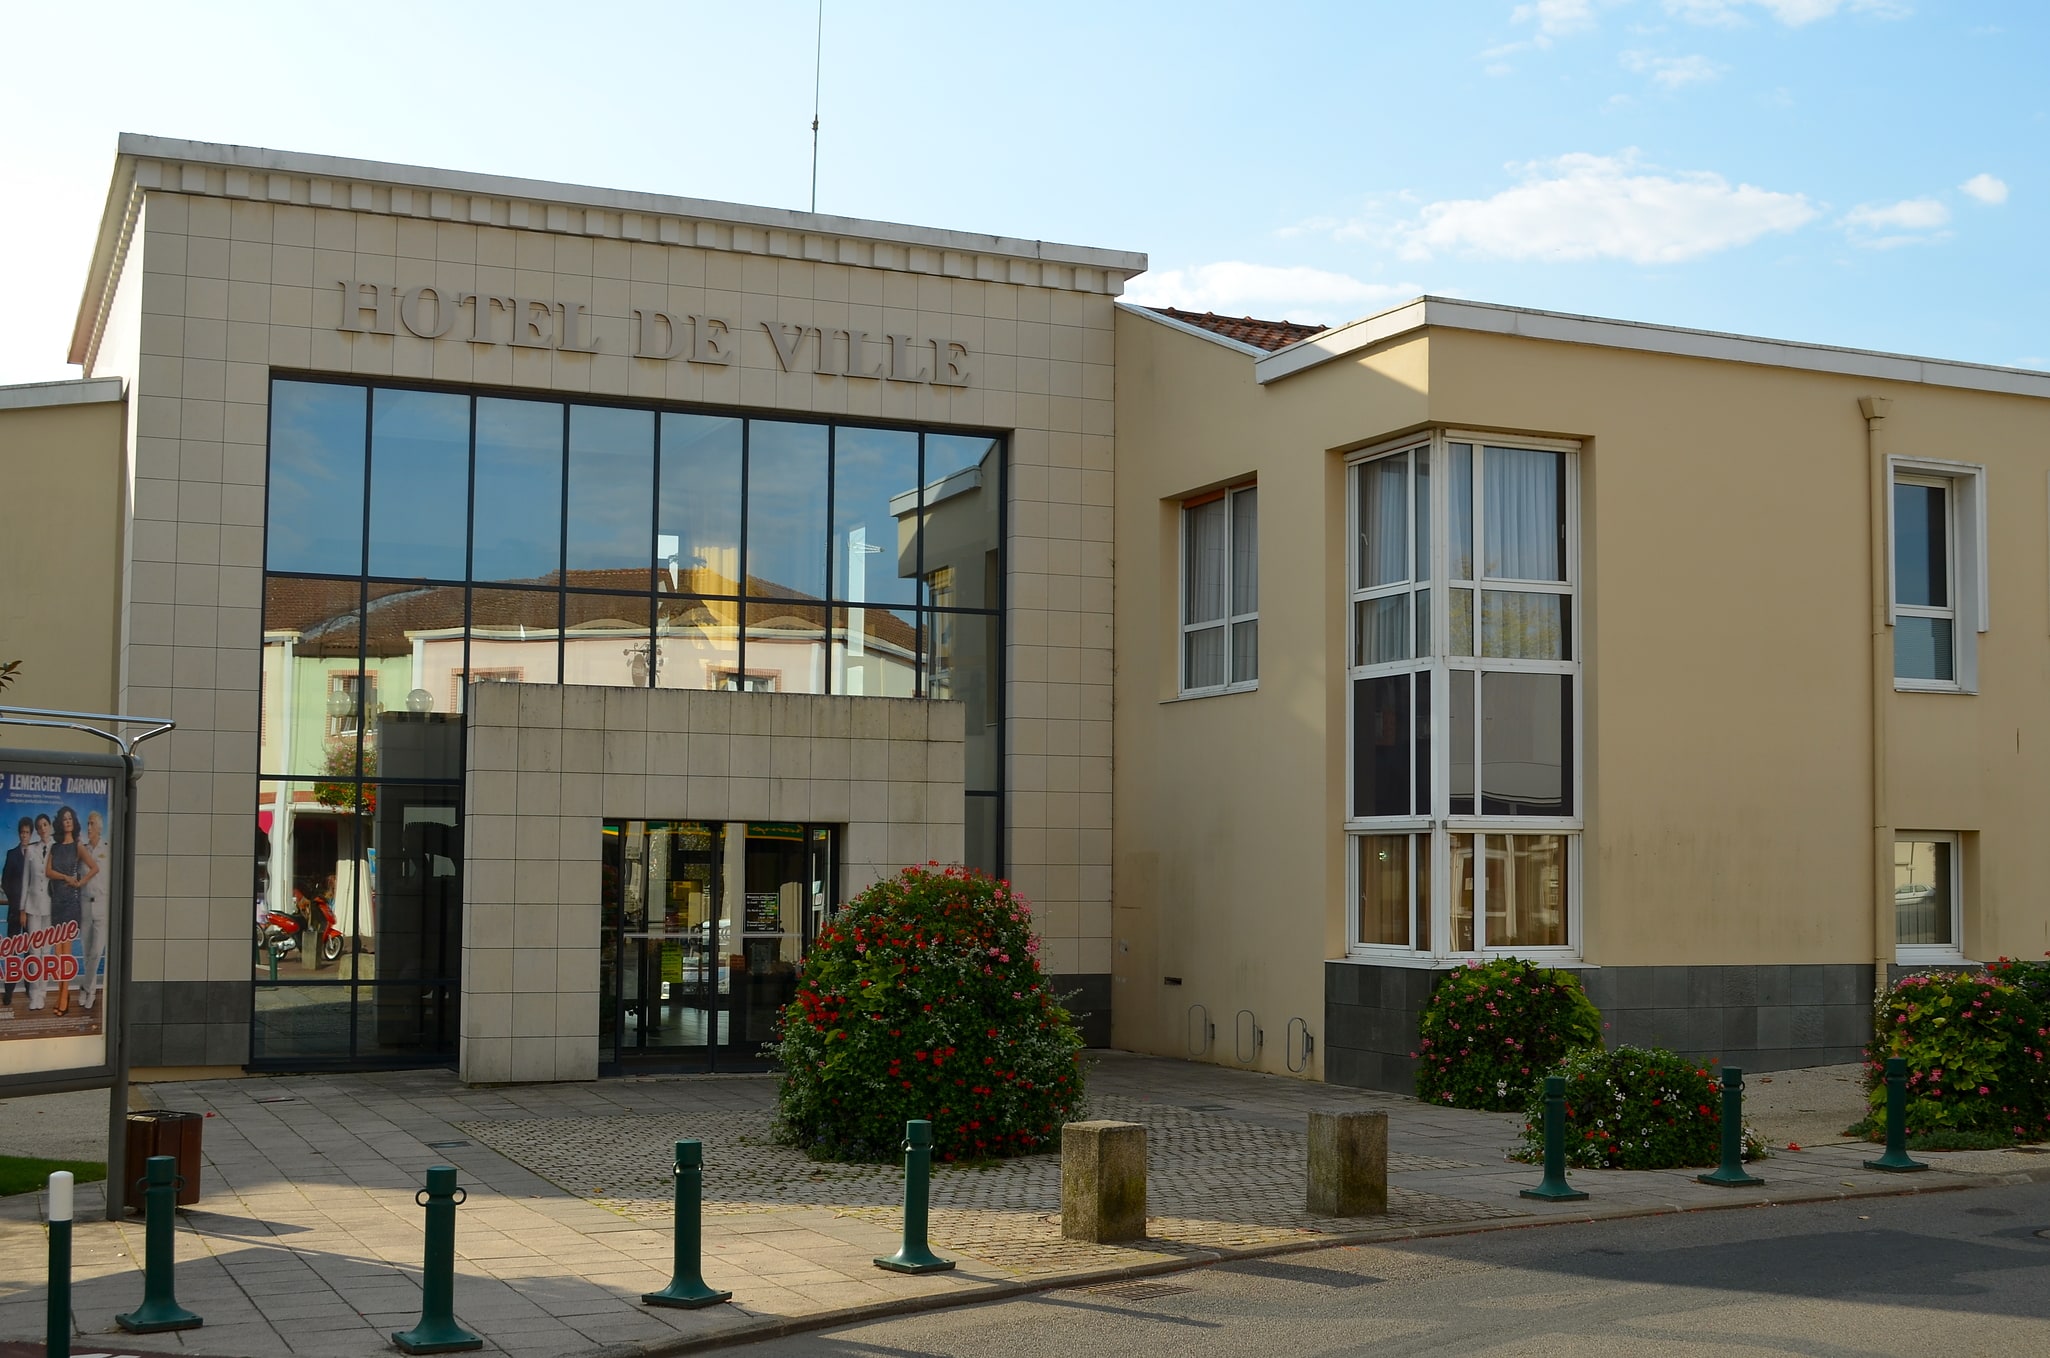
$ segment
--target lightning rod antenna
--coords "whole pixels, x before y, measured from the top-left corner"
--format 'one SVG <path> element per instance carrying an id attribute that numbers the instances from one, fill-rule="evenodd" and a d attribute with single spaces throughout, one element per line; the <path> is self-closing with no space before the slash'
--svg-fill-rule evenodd
<path id="1" fill-rule="evenodd" d="M 810 210 L 815 214 L 817 207 L 818 141 L 820 122 L 819 116 L 822 63 L 823 0 L 819 0 L 815 41 L 815 70 L 814 115 L 811 125 L 812 137 L 812 153 Z"/>

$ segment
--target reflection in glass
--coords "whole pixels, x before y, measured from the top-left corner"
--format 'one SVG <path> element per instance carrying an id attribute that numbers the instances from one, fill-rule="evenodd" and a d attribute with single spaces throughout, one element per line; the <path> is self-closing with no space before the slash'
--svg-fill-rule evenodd
<path id="1" fill-rule="evenodd" d="M 1894 522 L 1895 600 L 1899 605 L 1945 607 L 1950 605 L 1948 582 L 1949 568 L 1947 492 L 1942 486 L 1897 482 L 1894 487 Z"/>
<path id="2" fill-rule="evenodd" d="M 963 865 L 994 877 L 1002 875 L 1002 860 L 1001 799 L 994 795 L 971 795 L 965 797 L 964 844 Z"/>
<path id="3" fill-rule="evenodd" d="M 1956 676 L 1953 619 L 1945 617 L 1921 617 L 1902 614 L 1896 617 L 1894 630 L 1895 674 L 1897 678 L 1953 682 Z"/>
<path id="4" fill-rule="evenodd" d="M 1426 587 L 1415 592 L 1416 654 L 1420 657 L 1427 657 L 1433 654 L 1431 590 Z"/>
<path id="5" fill-rule="evenodd" d="M 1355 607 L 1355 666 L 1363 666 L 1410 658 L 1409 594 L 1397 594 L 1356 602 Z"/>
<path id="6" fill-rule="evenodd" d="M 255 990 L 251 1038 L 251 1063 L 325 1063 L 346 1061 L 351 1057 L 352 991 L 347 985 L 296 986 L 259 984 Z"/>
<path id="7" fill-rule="evenodd" d="M 469 479 L 470 399 L 462 395 L 380 388 L 373 392 L 368 572 L 373 575 L 460 581 L 465 577 Z"/>
<path id="8" fill-rule="evenodd" d="M 1358 471 L 1358 504 L 1356 509 L 1359 538 L 1356 588 L 1371 588 L 1410 579 L 1408 542 L 1410 453 L 1403 453 L 1362 464 Z"/>
<path id="9" fill-rule="evenodd" d="M 922 567 L 926 583 L 925 604 L 936 607 L 998 608 L 1000 602 L 1001 494 L 1000 443 L 986 436 L 931 433 L 924 436 Z M 948 597 L 939 597 L 942 571 Z"/>
<path id="10" fill-rule="evenodd" d="M 913 609 L 854 608 L 835 607 L 832 611 L 833 630 L 831 691 L 858 696 L 912 697 L 916 694 L 918 653 L 916 616 Z"/>
<path id="11" fill-rule="evenodd" d="M 1449 834 L 1451 886 L 1451 946 L 1454 951 L 1469 952 L 1475 950 L 1475 901 L 1474 834 Z"/>
<path id="12" fill-rule="evenodd" d="M 362 571 L 367 393 L 363 387 L 278 381 L 272 383 L 266 563 L 268 570 L 354 575 Z"/>
<path id="13" fill-rule="evenodd" d="M 768 595 L 823 599 L 827 592 L 827 511 L 828 430 L 826 426 L 754 420 L 749 428 L 747 536 L 749 590 Z"/>
<path id="14" fill-rule="evenodd" d="M 666 413 L 661 418 L 660 502 L 657 520 L 656 589 L 663 593 L 739 594 L 743 421 L 732 417 Z"/>
<path id="15" fill-rule="evenodd" d="M 1901 839 L 1895 842 L 1895 869 L 1896 945 L 1959 947 L 1954 922 L 1952 843 L 1948 840 L 1923 840 Z"/>
<path id="16" fill-rule="evenodd" d="M 926 697 L 964 703 L 965 758 L 964 777 L 968 790 L 1002 788 L 999 742 L 1001 708 L 998 666 L 999 619 L 993 615 L 928 612 L 924 620 L 924 668 Z"/>
<path id="17" fill-rule="evenodd" d="M 1474 815 L 1475 741 L 1474 671 L 1454 669 L 1448 673 L 1450 688 L 1449 757 L 1449 815 Z"/>
<path id="18" fill-rule="evenodd" d="M 1481 774 L 1482 815 L 1573 815 L 1571 749 L 1571 680 L 1565 675 L 1518 672 L 1490 672 L 1482 675 L 1482 727 Z"/>
<path id="19" fill-rule="evenodd" d="M 1567 838 L 1562 835 L 1486 835 L 1486 877 L 1484 888 L 1486 905 L 1485 944 L 1490 947 L 1563 947 L 1568 943 L 1564 885 L 1567 863 Z"/>
<path id="20" fill-rule="evenodd" d="M 1469 580 L 1473 579 L 1472 560 L 1472 444 L 1454 443 L 1449 445 L 1448 511 L 1448 575 L 1453 580 Z"/>
<path id="21" fill-rule="evenodd" d="M 1493 578 L 1555 581 L 1564 579 L 1561 556 L 1564 522 L 1564 455 L 1537 449 L 1486 447 L 1483 459 L 1486 574 Z"/>
<path id="22" fill-rule="evenodd" d="M 422 668 L 430 682 L 426 686 L 439 703 L 445 697 L 440 688 L 445 684 L 448 710 L 464 711 L 466 682 L 556 683 L 560 680 L 559 653 L 562 636 L 560 596 L 554 592 L 477 588 L 472 591 L 467 657 L 453 645 L 435 639 L 422 646 Z"/>
<path id="23" fill-rule="evenodd" d="M 1431 834 L 1427 832 L 1415 835 L 1412 842 L 1416 885 L 1413 909 L 1414 925 L 1414 949 L 1427 952 L 1432 947 L 1432 887 L 1433 847 Z"/>
<path id="24" fill-rule="evenodd" d="M 1411 809 L 1410 697 L 1412 676 L 1406 673 L 1354 680 L 1354 769 L 1353 816 L 1406 815 Z"/>
<path id="25" fill-rule="evenodd" d="M 360 690 L 361 586 L 358 580 L 338 581 L 267 575 L 264 585 L 264 634 L 259 768 L 263 773 L 312 775 L 324 771 L 329 739 L 348 735 L 353 746 L 356 701 Z M 331 699 L 338 711 L 330 715 Z"/>
<path id="26" fill-rule="evenodd" d="M 1565 595 L 1489 589 L 1481 591 L 1481 655 L 1514 659 L 1565 660 L 1570 658 L 1567 626 L 1569 602 Z"/>
<path id="27" fill-rule="evenodd" d="M 773 601 L 749 603 L 746 607 L 746 667 L 749 686 L 760 691 L 815 694 L 827 692 L 827 610 L 822 606 Z"/>
<path id="28" fill-rule="evenodd" d="M 1190 689 L 1220 686 L 1225 683 L 1226 633 L 1222 625 L 1184 633 L 1184 687 Z"/>
<path id="29" fill-rule="evenodd" d="M 1473 589 L 1455 588 L 1449 591 L 1448 599 L 1450 612 L 1448 654 L 1456 656 L 1473 656 L 1474 650 Z"/>
<path id="30" fill-rule="evenodd" d="M 476 459 L 472 578 L 481 581 L 538 581 L 560 570 L 564 406 L 554 403 L 482 397 L 476 399 Z"/>
<path id="31" fill-rule="evenodd" d="M 833 461 L 832 561 L 834 598 L 854 603 L 915 603 L 917 595 L 918 438 L 914 432 L 842 427 L 835 431 Z"/>
<path id="32" fill-rule="evenodd" d="M 740 665 L 739 632 L 740 605 L 736 601 L 664 595 L 657 599 L 656 638 L 660 656 L 656 678 L 657 687 L 702 690 L 731 688 Z"/>
<path id="33" fill-rule="evenodd" d="M 652 636 L 653 606 L 648 595 L 606 595 L 571 592 L 565 595 L 565 623 L 562 682 L 617 687 L 650 687 L 656 654 Z"/>
<path id="34" fill-rule="evenodd" d="M 601 583 L 628 588 L 649 588 L 652 561 L 653 413 L 608 407 L 573 406 L 570 413 L 565 563 L 570 573 L 606 571 L 614 577 L 600 582 L 586 575 L 582 583 Z"/>
<path id="35" fill-rule="evenodd" d="M 1409 941 L 1411 836 L 1406 834 L 1357 835 L 1359 907 L 1359 943 L 1375 945 L 1406 945 Z"/>

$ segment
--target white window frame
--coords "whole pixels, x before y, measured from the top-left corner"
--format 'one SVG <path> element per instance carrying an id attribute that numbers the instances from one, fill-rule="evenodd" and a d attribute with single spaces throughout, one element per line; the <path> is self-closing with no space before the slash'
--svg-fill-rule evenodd
<path id="1" fill-rule="evenodd" d="M 1949 896 L 1953 944 L 1947 945 L 1895 945 L 1895 965 L 1906 967 L 1958 964 L 1966 961 L 1964 946 L 1964 860 L 1962 836 L 1953 832 L 1896 829 L 1894 839 L 1897 847 L 1904 842 L 1927 841 L 1943 842 L 1949 845 Z"/>
<path id="2" fill-rule="evenodd" d="M 1177 527 L 1176 571 L 1178 580 L 1176 650 L 1177 696 L 1198 697 L 1258 690 L 1257 670 L 1252 679 L 1239 680 L 1233 675 L 1233 635 L 1238 624 L 1259 621 L 1257 565 L 1255 570 L 1255 609 L 1244 613 L 1231 612 L 1235 581 L 1234 506 L 1237 495 L 1258 492 L 1258 482 L 1245 479 L 1214 490 L 1189 494 L 1176 501 Z M 1188 562 L 1188 516 L 1192 509 L 1221 500 L 1224 506 L 1224 587 L 1225 613 L 1222 618 L 1193 624 L 1187 621 L 1190 584 Z M 1191 633 L 1221 629 L 1224 640 L 1225 683 L 1217 685 L 1191 686 L 1188 679 L 1188 640 Z M 1257 526 L 1259 506 L 1256 497 L 1253 509 Z"/>
<path id="3" fill-rule="evenodd" d="M 1579 441 L 1443 429 L 1367 446 L 1347 455 L 1345 593 L 1345 747 L 1348 761 L 1344 783 L 1347 955 L 1382 962 L 1433 965 L 1476 957 L 1512 956 L 1553 963 L 1578 961 L 1582 955 L 1586 679 L 1580 512 Z M 1450 711 L 1451 671 L 1480 673 L 1518 671 L 1564 674 L 1572 679 L 1572 786 L 1575 814 L 1561 817 L 1450 815 L 1449 742 L 1440 739 L 1439 721 Z M 1475 949 L 1454 949 L 1451 936 L 1451 842 L 1450 835 L 1557 834 L 1566 837 L 1567 858 L 1562 887 L 1567 894 L 1566 945 L 1491 947 L 1486 940 L 1485 868 L 1475 883 Z M 1352 816 L 1353 680 L 1402 672 L 1428 674 L 1433 720 L 1431 814 L 1364 818 Z M 1522 448 L 1566 454 L 1564 581 L 1527 582 L 1485 575 L 1484 446 Z M 1427 447 L 1432 471 L 1430 581 L 1411 579 L 1407 586 L 1359 588 L 1356 469 L 1362 464 Z M 1408 945 L 1360 943 L 1358 853 L 1351 840 L 1358 833 L 1428 833 L 1434 899 L 1431 904 L 1431 946 L 1426 952 L 1415 947 L 1415 914 L 1412 908 Z M 1480 656 L 1481 591 L 1492 584 L 1532 592 L 1558 593 L 1569 598 L 1569 661 L 1543 661 Z M 1419 585 L 1429 587 L 1433 652 L 1428 663 L 1412 658 L 1356 667 L 1355 602 Z M 1449 577 L 1449 500 L 1451 444 L 1473 445 L 1472 580 L 1454 583 Z M 1474 656 L 1449 656 L 1451 589 L 1473 589 Z M 1474 729 L 1476 814 L 1485 722 Z M 1415 513 L 1412 505 L 1410 555 L 1414 571 Z"/>
<path id="4" fill-rule="evenodd" d="M 1986 469 L 1983 465 L 1937 459 L 1889 456 L 1886 501 L 1888 627 L 1892 628 L 1903 617 L 1952 618 L 1953 677 L 1952 681 L 1894 677 L 1896 691 L 1978 693 L 1977 635 L 1990 630 L 1986 533 L 1987 511 Z M 1948 607 L 1904 605 L 1898 601 L 1895 487 L 1902 484 L 1940 486 L 1946 491 L 1948 551 L 1952 601 Z"/>

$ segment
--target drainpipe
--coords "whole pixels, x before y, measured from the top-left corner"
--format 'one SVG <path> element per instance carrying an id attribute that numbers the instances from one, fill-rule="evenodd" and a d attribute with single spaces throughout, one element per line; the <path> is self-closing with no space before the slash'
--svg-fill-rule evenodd
<path id="1" fill-rule="evenodd" d="M 1894 847 L 1888 790 L 1887 715 L 1893 692 L 1893 660 L 1888 531 L 1888 497 L 1889 491 L 1883 427 L 1891 402 L 1888 398 L 1866 397 L 1858 401 L 1867 429 L 1871 590 L 1870 664 L 1871 698 L 1871 781 L 1873 953 L 1875 964 L 1874 1013 L 1876 1018 L 1885 996 L 1895 948 L 1895 925 L 1891 887 Z"/>

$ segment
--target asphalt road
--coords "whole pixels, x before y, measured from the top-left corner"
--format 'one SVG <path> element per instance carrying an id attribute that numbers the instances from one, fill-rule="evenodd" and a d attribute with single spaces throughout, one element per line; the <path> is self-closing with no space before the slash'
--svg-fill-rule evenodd
<path id="1" fill-rule="evenodd" d="M 2050 1355 L 2050 1184 L 2027 1184 L 1962 1192 L 1535 1227 L 1386 1245 L 1337 1248 L 1200 1269 L 1141 1282 L 859 1325 L 731 1350 L 737 1358 L 804 1355 L 814 1358 L 1036 1358 L 1075 1355 L 1259 1358 L 1263 1355 L 1630 1355 L 1913 1355 L 1917 1358 Z"/>

